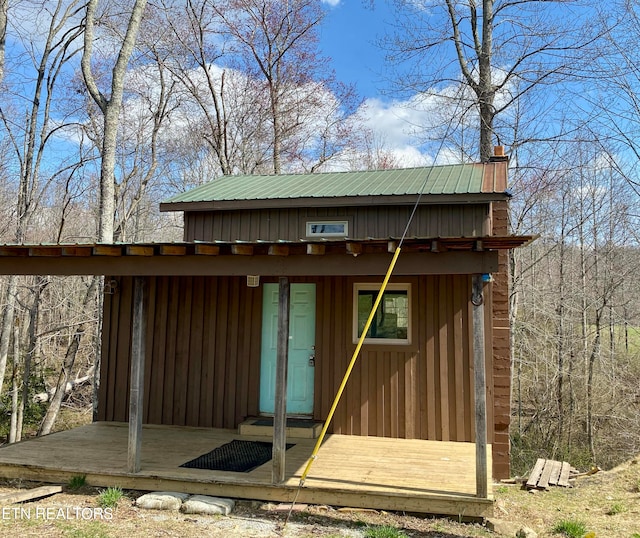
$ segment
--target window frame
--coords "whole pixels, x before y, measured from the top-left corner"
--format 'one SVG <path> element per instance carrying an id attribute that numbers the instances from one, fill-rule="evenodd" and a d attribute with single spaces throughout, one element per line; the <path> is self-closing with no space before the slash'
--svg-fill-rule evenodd
<path id="1" fill-rule="evenodd" d="M 385 289 L 385 293 L 389 291 L 406 291 L 407 297 L 407 339 L 365 337 L 363 344 L 386 345 L 399 346 L 412 344 L 412 295 L 411 291 L 412 287 L 411 283 L 388 283 Z M 358 305 L 359 291 L 363 290 L 379 292 L 382 283 L 370 282 L 358 282 L 353 284 L 352 334 L 354 344 L 359 342 L 358 326 L 359 318 Z M 382 299 L 384 301 L 384 294 Z"/>
<path id="2" fill-rule="evenodd" d="M 305 236 L 308 238 L 321 238 L 325 237 L 340 238 L 345 238 L 349 236 L 349 231 L 350 221 L 347 219 L 319 219 L 317 220 L 307 220 L 305 223 Z M 340 224 L 344 226 L 344 232 L 315 233 L 311 231 L 311 227 L 315 225 L 340 225 Z"/>

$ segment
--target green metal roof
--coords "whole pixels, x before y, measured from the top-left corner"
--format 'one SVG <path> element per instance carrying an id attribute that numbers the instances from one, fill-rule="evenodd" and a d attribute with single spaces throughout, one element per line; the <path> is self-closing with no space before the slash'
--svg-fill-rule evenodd
<path id="1" fill-rule="evenodd" d="M 225 176 L 166 200 L 164 204 L 199 202 L 312 198 L 324 198 L 403 195 L 417 195 L 422 191 L 424 195 L 476 194 L 490 192 L 504 192 L 503 182 L 484 181 L 487 167 L 493 167 L 494 162 L 485 164 L 465 164 L 390 170 L 304 174 Z"/>

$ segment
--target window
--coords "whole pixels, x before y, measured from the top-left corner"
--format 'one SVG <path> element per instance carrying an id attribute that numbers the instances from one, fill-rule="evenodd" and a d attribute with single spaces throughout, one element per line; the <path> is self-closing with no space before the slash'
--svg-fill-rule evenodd
<path id="1" fill-rule="evenodd" d="M 365 339 L 365 343 L 396 344 L 409 344 L 411 339 L 410 328 L 410 284 L 388 284 L 377 310 Z M 380 284 L 355 284 L 354 291 L 354 342 L 358 341 L 377 297 L 380 288 Z"/>
<path id="2" fill-rule="evenodd" d="M 348 236 L 349 230 L 348 231 L 349 225 L 348 221 L 310 221 L 306 223 L 306 237 L 344 237 Z"/>

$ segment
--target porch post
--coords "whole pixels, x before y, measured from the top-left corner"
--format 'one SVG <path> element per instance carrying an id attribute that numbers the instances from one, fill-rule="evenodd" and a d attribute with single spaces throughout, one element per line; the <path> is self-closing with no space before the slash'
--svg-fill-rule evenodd
<path id="1" fill-rule="evenodd" d="M 487 431 L 486 408 L 485 344 L 484 317 L 483 275 L 474 273 L 472 280 L 473 330 L 474 370 L 475 410 L 475 431 L 476 437 L 475 441 L 476 453 L 476 497 L 488 499 L 487 472 Z"/>
<path id="2" fill-rule="evenodd" d="M 130 381 L 130 391 L 128 449 L 128 473 L 136 473 L 140 471 L 142 428 L 144 381 L 145 346 L 146 324 L 146 315 L 144 310 L 146 299 L 146 277 L 134 277 L 133 310 L 132 343 Z"/>
<path id="3" fill-rule="evenodd" d="M 277 348 L 276 375 L 273 441 L 272 457 L 273 455 L 272 483 L 277 484 L 284 481 L 285 473 L 286 429 L 286 406 L 289 328 L 290 283 L 288 277 L 279 277 L 279 284 Z"/>

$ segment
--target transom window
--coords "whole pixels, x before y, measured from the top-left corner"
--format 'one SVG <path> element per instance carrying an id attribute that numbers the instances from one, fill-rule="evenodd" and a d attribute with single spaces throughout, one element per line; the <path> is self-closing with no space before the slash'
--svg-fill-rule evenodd
<path id="1" fill-rule="evenodd" d="M 396 344 L 409 344 L 411 339 L 410 330 L 410 284 L 388 284 L 365 338 L 365 343 Z M 358 341 L 377 297 L 381 284 L 354 284 L 354 342 Z"/>
<path id="2" fill-rule="evenodd" d="M 306 223 L 306 233 L 307 237 L 344 237 L 348 236 L 349 230 L 348 231 L 349 225 L 348 221 L 310 221 Z"/>

